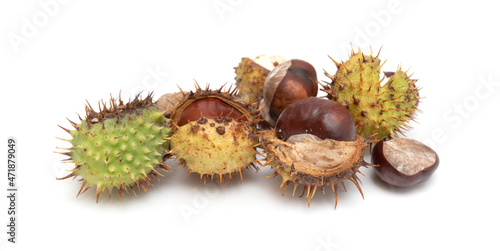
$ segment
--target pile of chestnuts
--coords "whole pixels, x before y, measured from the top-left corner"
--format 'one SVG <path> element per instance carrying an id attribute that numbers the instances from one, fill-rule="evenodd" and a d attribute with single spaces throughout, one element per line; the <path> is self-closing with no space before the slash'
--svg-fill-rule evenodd
<path id="1" fill-rule="evenodd" d="M 266 122 L 267 127 L 262 127 L 262 139 L 264 151 L 267 156 L 267 162 L 276 172 L 273 176 L 280 175 L 284 178 L 281 187 L 285 190 L 289 183 L 294 182 L 294 195 L 297 185 L 303 185 L 303 194 L 310 200 L 317 188 L 331 187 L 337 198 L 336 187 L 340 184 L 345 188 L 344 181 L 349 180 L 355 184 L 361 193 L 360 180 L 356 175 L 359 171 L 359 166 L 372 166 L 380 179 L 390 185 L 398 187 L 409 187 L 425 181 L 429 178 L 439 165 L 438 155 L 430 148 L 415 140 L 397 137 L 388 137 L 378 142 L 369 137 L 362 137 L 357 134 L 356 124 L 350 112 L 343 104 L 328 99 L 316 97 L 318 92 L 318 82 L 316 72 L 312 65 L 303 60 L 293 59 L 284 62 L 278 65 L 268 74 L 264 84 L 263 97 L 258 107 L 261 111 L 262 120 Z M 368 163 L 363 160 L 366 149 L 373 147 L 371 154 L 372 163 Z"/>
<path id="2" fill-rule="evenodd" d="M 123 198 L 123 189 L 136 187 L 140 190 L 151 186 L 150 177 L 164 176 L 155 169 L 169 170 L 164 160 L 174 157 L 179 164 L 186 167 L 188 177 L 192 173 L 199 175 L 200 181 L 217 180 L 223 184 L 237 175 L 243 183 L 243 169 L 258 169 L 268 165 L 275 171 L 270 177 L 281 176 L 282 180 L 279 189 L 283 195 L 290 186 L 294 196 L 297 190 L 310 201 L 319 189 L 324 195 L 326 189 L 334 191 L 336 207 L 339 187 L 346 189 L 345 182 L 352 182 L 364 198 L 359 176 L 361 167 L 372 167 L 381 180 L 392 186 L 401 187 L 413 186 L 429 179 L 439 166 L 439 157 L 435 151 L 418 141 L 400 137 L 403 131 L 409 128 L 408 122 L 414 120 L 420 97 L 414 79 L 399 67 L 395 72 L 386 72 L 387 81 L 384 85 L 381 76 L 381 60 L 377 56 L 352 52 L 350 60 L 340 63 L 333 60 L 338 70 L 334 75 L 324 73 L 332 82 L 319 83 L 315 68 L 308 62 L 298 59 L 287 60 L 279 56 L 267 57 L 262 55 L 252 59 L 244 57 L 236 69 L 236 86 L 211 90 L 208 85 L 204 90 L 195 82 L 195 90 L 165 94 L 153 103 L 151 93 L 143 101 L 137 97 L 125 105 L 111 98 L 109 108 L 101 101 L 104 108 L 98 112 L 87 106 L 85 119 L 80 119 L 86 128 L 70 121 L 75 130 L 63 129 L 72 136 L 73 148 L 61 148 L 69 151 L 58 153 L 72 158 L 64 160 L 75 163 L 74 172 L 63 178 L 81 176 L 83 182 L 78 195 L 96 184 L 97 198 L 107 188 L 110 193 L 115 186 Z M 371 152 L 371 163 L 364 161 L 366 152 Z M 325 97 L 317 97 L 320 90 L 325 93 Z"/>
<path id="3" fill-rule="evenodd" d="M 339 186 L 346 190 L 345 181 L 352 182 L 363 196 L 359 174 L 364 175 L 360 170 L 361 166 L 372 167 L 381 180 L 392 186 L 401 187 L 409 187 L 428 180 L 439 165 L 439 159 L 437 153 L 417 140 L 402 138 L 392 133 L 381 141 L 375 139 L 374 135 L 360 135 L 359 126 L 360 122 L 355 120 L 354 112 L 366 113 L 366 111 L 356 111 L 353 107 L 363 101 L 360 97 L 353 97 L 351 109 L 348 102 L 338 102 L 328 98 L 317 97 L 320 86 L 315 68 L 310 63 L 298 59 L 286 60 L 278 56 L 269 57 L 260 56 L 253 60 L 245 57 L 236 69 L 238 93 L 225 93 L 226 98 L 222 98 L 211 92 L 202 97 L 192 92 L 188 95 L 179 93 L 165 95 L 158 100 L 158 105 L 167 109 L 177 111 L 186 106 L 185 114 L 193 114 L 197 116 L 176 118 L 176 126 L 183 126 L 183 122 L 196 121 L 201 113 L 202 117 L 223 117 L 230 116 L 229 120 L 248 117 L 250 113 L 240 113 L 241 109 L 233 104 L 227 107 L 223 104 L 233 99 L 228 96 L 235 94 L 248 105 L 242 104 L 253 112 L 254 119 L 246 126 L 255 126 L 255 134 L 259 143 L 253 146 L 262 149 L 264 159 L 256 160 L 252 165 L 271 166 L 275 171 L 272 177 L 280 175 L 283 179 L 279 190 L 285 192 L 292 183 L 294 196 L 298 187 L 302 187 L 302 195 L 308 199 L 308 204 L 318 188 L 324 193 L 326 188 L 331 189 L 335 196 L 335 207 L 337 203 L 337 193 Z M 231 177 L 231 172 L 240 171 L 245 165 L 231 169 L 226 160 L 219 170 L 198 164 L 196 169 L 188 167 L 188 173 L 193 171 L 210 176 L 219 175 L 221 182 L 224 182 L 224 175 Z M 328 90 L 322 89 L 330 97 L 336 97 L 335 91 L 330 88 Z M 364 160 L 366 151 L 371 153 L 371 164 Z M 384 105 L 389 104 L 391 98 L 395 100 L 400 97 L 389 96 Z M 199 101 L 189 101 L 189 95 L 195 95 Z M 364 70 L 363 62 L 359 61 L 359 69 Z M 237 130 L 233 134 L 235 146 Z M 399 103 L 395 103 L 394 109 L 399 109 Z M 335 81 L 336 76 L 326 75 Z M 418 89 L 412 88 L 411 96 Z M 361 74 L 358 81 L 364 82 Z M 189 160 L 180 157 L 187 164 Z M 191 154 L 193 149 L 186 150 Z M 190 103 L 188 108 L 184 103 Z M 212 156 L 206 157 L 212 161 Z M 166 116 L 171 116 L 167 111 Z"/>

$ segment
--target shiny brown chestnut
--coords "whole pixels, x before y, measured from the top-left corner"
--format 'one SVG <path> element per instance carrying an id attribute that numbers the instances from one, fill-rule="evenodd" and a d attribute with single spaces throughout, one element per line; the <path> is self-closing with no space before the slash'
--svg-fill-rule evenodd
<path id="1" fill-rule="evenodd" d="M 285 141 L 287 141 L 291 136 L 301 134 L 311 134 L 316 136 L 320 139 L 331 139 L 339 141 L 356 141 L 356 130 L 353 118 L 348 110 L 339 103 L 331 100 L 314 97 L 308 97 L 295 102 L 285 108 L 279 117 L 276 123 L 276 129 L 277 137 Z"/>
<path id="2" fill-rule="evenodd" d="M 283 110 L 289 105 L 296 101 L 309 97 L 316 96 L 318 91 L 318 84 L 316 71 L 312 65 L 307 62 L 302 60 L 295 59 L 281 63 L 270 72 L 266 79 L 264 86 L 264 95 L 261 107 L 264 107 L 264 118 L 273 125 Z"/>
<path id="3" fill-rule="evenodd" d="M 228 117 L 242 120 L 247 121 L 246 117 L 240 112 L 235 109 L 230 105 L 217 98 L 204 98 L 206 99 L 201 99 L 194 102 L 190 105 L 186 107 L 182 114 L 179 118 L 177 122 L 177 126 L 182 126 L 192 121 L 195 121 L 201 118 Z"/>
<path id="4" fill-rule="evenodd" d="M 420 142 L 412 139 L 400 138 L 379 141 L 374 147 L 372 154 L 372 163 L 376 165 L 375 171 L 380 178 L 385 182 L 391 185 L 399 187 L 409 187 L 428 180 L 436 170 L 439 164 L 439 158 L 437 154 L 434 150 Z"/>

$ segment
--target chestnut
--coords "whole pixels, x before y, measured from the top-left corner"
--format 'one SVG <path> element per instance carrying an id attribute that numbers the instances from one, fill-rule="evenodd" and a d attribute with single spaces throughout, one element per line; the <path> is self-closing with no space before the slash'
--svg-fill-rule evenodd
<path id="1" fill-rule="evenodd" d="M 293 59 L 282 63 L 275 67 L 269 74 L 265 80 L 263 94 L 264 95 L 262 103 L 259 107 L 264 107 L 264 118 L 273 125 L 283 110 L 289 105 L 296 101 L 309 97 L 316 96 L 318 91 L 318 84 L 316 71 L 312 65 L 305 61 L 296 59 Z"/>
<path id="2" fill-rule="evenodd" d="M 277 120 L 275 129 L 261 131 L 262 146 L 270 164 L 275 170 L 274 176 L 282 175 L 282 182 L 279 190 L 283 189 L 283 195 L 290 181 L 294 183 L 294 194 L 298 185 L 303 185 L 303 195 L 307 194 L 308 206 L 318 187 L 324 192 L 325 188 L 331 188 L 335 195 L 335 206 L 337 202 L 337 187 L 340 183 L 345 189 L 344 181 L 351 180 L 363 196 L 360 184 L 360 180 L 357 176 L 360 167 L 367 164 L 364 160 L 364 154 L 368 144 L 368 140 L 362 136 L 356 135 L 356 127 L 351 113 L 341 104 L 331 100 L 314 97 L 309 97 L 297 101 L 285 108 Z"/>
<path id="3" fill-rule="evenodd" d="M 314 135 L 320 139 L 331 139 L 339 141 L 356 141 L 356 128 L 353 118 L 348 110 L 341 104 L 331 100 L 314 97 L 308 97 L 295 102 L 285 108 L 279 117 L 276 123 L 276 133 L 278 138 L 287 141 L 292 135 L 306 134 L 310 134 Z"/>
<path id="4" fill-rule="evenodd" d="M 396 138 L 392 139 L 379 141 L 374 147 L 372 154 L 372 163 L 376 165 L 375 170 L 376 174 L 385 182 L 391 185 L 399 187 L 409 187 L 428 180 L 438 167 L 439 163 L 439 158 L 437 154 L 434 150 L 420 142 L 412 139 L 402 138 Z"/>
<path id="5" fill-rule="evenodd" d="M 242 120 L 247 121 L 246 117 L 232 106 L 219 99 L 215 98 L 204 98 L 196 101 L 187 106 L 179 117 L 177 121 L 177 126 L 182 126 L 192 121 L 195 121 L 201 118 L 228 117 Z"/>

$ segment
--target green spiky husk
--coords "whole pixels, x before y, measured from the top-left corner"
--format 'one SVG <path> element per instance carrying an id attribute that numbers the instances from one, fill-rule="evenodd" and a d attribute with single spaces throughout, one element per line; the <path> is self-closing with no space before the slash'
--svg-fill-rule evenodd
<path id="1" fill-rule="evenodd" d="M 78 124 L 71 122 L 75 130 L 68 130 L 72 138 L 69 142 L 73 145 L 66 154 L 70 157 L 70 161 L 76 165 L 68 177 L 79 176 L 84 180 L 78 195 L 91 187 L 96 186 L 96 192 L 98 196 L 103 193 L 106 188 L 111 192 L 113 188 L 117 188 L 122 198 L 124 189 L 133 188 L 135 184 L 139 190 L 151 186 L 151 177 L 159 174 L 158 169 L 167 170 L 164 162 L 164 155 L 170 144 L 167 138 L 171 133 L 166 119 L 163 114 L 151 101 L 152 98 L 150 94 L 146 99 L 142 100 L 137 98 L 126 105 L 111 98 L 110 107 L 106 107 L 103 102 L 104 109 L 99 112 L 94 111 L 90 106 L 86 106 L 87 116 Z"/>
<path id="2" fill-rule="evenodd" d="M 177 157 L 180 162 L 186 165 L 188 173 L 199 173 L 200 177 L 211 176 L 209 177 L 219 176 L 220 181 L 224 183 L 224 175 L 230 175 L 235 172 L 239 172 L 241 177 L 241 170 L 250 166 L 255 162 L 255 158 L 256 152 L 254 146 L 258 143 L 254 128 L 250 123 L 228 118 L 203 118 L 180 127 L 171 138 L 171 145 L 173 154 Z"/>
<path id="3" fill-rule="evenodd" d="M 357 53 L 352 52 L 348 61 L 341 63 L 334 61 L 338 69 L 335 76 L 325 73 L 332 81 L 325 86 L 323 90 L 327 93 L 328 98 L 341 103 L 350 111 L 355 121 L 358 132 L 361 136 L 373 136 L 373 139 L 378 140 L 401 133 L 410 128 L 408 124 L 409 120 L 414 120 L 415 113 L 418 111 L 417 106 L 419 98 L 418 89 L 415 85 L 415 81 L 399 68 L 392 75 L 392 72 L 383 86 L 381 84 L 385 78 L 380 78 L 382 64 L 378 56 L 365 55 L 360 51 Z"/>

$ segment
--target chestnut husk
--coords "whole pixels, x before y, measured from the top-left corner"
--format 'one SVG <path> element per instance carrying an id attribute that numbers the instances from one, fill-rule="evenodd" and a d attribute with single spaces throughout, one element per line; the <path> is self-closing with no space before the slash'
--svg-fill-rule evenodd
<path id="1" fill-rule="evenodd" d="M 200 176 L 200 180 L 217 179 L 224 185 L 226 176 L 230 181 L 235 174 L 239 174 L 242 182 L 242 169 L 257 169 L 255 156 L 258 143 L 258 136 L 256 128 L 257 118 L 257 112 L 250 109 L 249 104 L 242 101 L 240 97 L 235 95 L 237 88 L 223 91 L 223 87 L 216 90 L 210 90 L 208 86 L 203 90 L 196 83 L 196 90 L 185 93 L 181 91 L 184 96 L 174 109 L 170 121 L 172 132 L 170 150 L 167 154 L 176 157 L 179 162 L 187 167 L 187 175 L 197 172 Z"/>
<path id="2" fill-rule="evenodd" d="M 314 195 L 317 188 L 320 187 L 323 192 L 325 187 L 331 188 L 335 195 L 335 208 L 337 205 L 337 187 L 340 183 L 345 189 L 344 181 L 349 180 L 354 183 L 363 197 L 364 196 L 360 186 L 360 181 L 357 175 L 360 167 L 369 164 L 364 161 L 364 153 L 368 144 L 368 140 L 358 135 L 356 141 L 338 141 L 331 139 L 326 139 L 319 141 L 313 139 L 307 138 L 300 142 L 287 142 L 276 137 L 276 131 L 274 129 L 263 132 L 262 137 L 263 148 L 267 155 L 268 160 L 265 164 L 270 164 L 276 170 L 273 176 L 282 175 L 282 181 L 279 191 L 284 187 L 283 191 L 283 195 L 290 182 L 294 182 L 294 187 L 293 196 L 298 185 L 300 184 L 304 186 L 303 195 L 307 189 L 306 197 L 310 207 L 310 200 Z"/>

